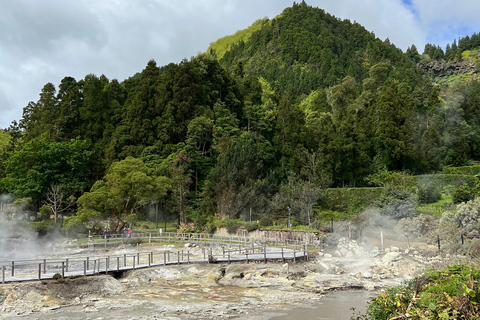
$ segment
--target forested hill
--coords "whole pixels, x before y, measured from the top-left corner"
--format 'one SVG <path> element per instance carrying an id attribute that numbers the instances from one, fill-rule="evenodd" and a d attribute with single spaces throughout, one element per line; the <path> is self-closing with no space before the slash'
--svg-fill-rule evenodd
<path id="1" fill-rule="evenodd" d="M 253 213 L 255 220 L 267 214 L 284 216 L 293 203 L 314 205 L 315 201 L 297 199 L 292 190 L 302 190 L 304 198 L 314 194 L 318 188 L 367 185 L 366 177 L 380 172 L 405 170 L 415 173 L 432 173 L 450 165 L 464 165 L 480 159 L 480 86 L 477 81 L 461 82 L 448 89 L 432 82 L 429 74 L 417 67 L 418 58 L 425 59 L 427 53 L 420 55 L 412 48 L 405 54 L 388 41 L 381 41 L 358 24 L 340 20 L 319 9 L 301 3 L 285 9 L 276 19 L 258 21 L 254 26 L 216 43 L 205 53 L 179 63 L 159 67 L 154 60 L 149 61 L 144 70 L 121 82 L 90 74 L 79 80 L 67 76 L 57 85 L 48 82 L 41 90 L 39 100 L 26 105 L 22 118 L 0 135 L 0 189 L 19 197 L 32 197 L 37 204 L 45 200 L 54 186 L 69 196 L 95 195 L 95 200 L 86 201 L 84 196 L 78 202 L 83 213 L 111 212 L 118 217 L 138 212 L 141 203 L 161 201 L 165 207 L 179 214 L 182 221 L 208 219 L 217 213 L 221 216 L 234 218 Z M 109 189 L 109 180 L 139 170 L 136 178 L 158 176 L 169 178 L 169 194 L 152 194 L 159 186 L 142 189 L 122 207 L 103 198 L 108 195 L 120 200 L 119 189 Z M 138 200 L 142 192 L 148 195 L 148 199 Z M 146 181 L 134 185 L 150 185 Z M 121 168 L 122 174 L 113 174 Z M 302 223 L 308 222 L 303 214 Z"/>
<path id="2" fill-rule="evenodd" d="M 359 24 L 337 18 L 320 9 L 301 3 L 285 9 L 282 14 L 272 20 L 258 21 L 246 30 L 259 29 L 244 40 L 241 36 L 246 32 L 237 32 L 238 37 L 229 36 L 212 43 L 210 50 L 221 52 L 221 65 L 229 70 L 262 77 L 293 97 L 297 97 L 302 94 L 308 94 L 313 90 L 333 86 L 346 76 L 350 76 L 360 81 L 367 77 L 369 68 L 381 61 L 388 60 L 396 69 L 395 77 L 413 86 L 418 80 L 414 63 L 389 41 L 381 41 Z"/>

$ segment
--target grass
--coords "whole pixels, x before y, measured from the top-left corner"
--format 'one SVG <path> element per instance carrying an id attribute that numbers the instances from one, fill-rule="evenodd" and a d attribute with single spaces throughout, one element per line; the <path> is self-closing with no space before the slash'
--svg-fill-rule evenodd
<path id="1" fill-rule="evenodd" d="M 451 195 L 446 195 L 442 194 L 442 198 L 438 201 L 434 203 L 422 205 L 418 207 L 417 208 L 417 212 L 421 213 L 422 214 L 431 214 L 439 218 L 442 216 L 443 212 L 447 211 L 451 211 L 453 210 L 449 208 L 451 204 L 453 204 Z"/>

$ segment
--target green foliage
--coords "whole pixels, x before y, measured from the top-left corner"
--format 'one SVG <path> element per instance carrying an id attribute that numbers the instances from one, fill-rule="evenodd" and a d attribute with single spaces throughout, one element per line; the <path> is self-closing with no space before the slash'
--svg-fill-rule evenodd
<path id="1" fill-rule="evenodd" d="M 36 214 L 42 219 L 48 219 L 53 212 L 49 206 L 45 205 L 44 204 L 41 208 L 40 206 L 39 212 Z"/>
<path id="2" fill-rule="evenodd" d="M 440 189 L 436 186 L 432 184 L 423 184 L 418 187 L 417 195 L 418 201 L 421 204 L 425 204 L 434 203 L 441 199 L 441 196 Z"/>
<path id="3" fill-rule="evenodd" d="M 56 230 L 59 226 L 55 224 L 53 220 L 44 220 L 37 222 L 33 222 L 31 223 L 31 227 L 40 235 L 45 235 Z"/>
<path id="4" fill-rule="evenodd" d="M 463 185 L 455 188 L 452 193 L 452 201 L 455 205 L 460 203 L 469 201 L 473 199 L 476 195 L 476 190 L 471 187 L 467 185 Z"/>
<path id="5" fill-rule="evenodd" d="M 245 229 L 249 232 L 257 230 L 259 227 L 259 223 L 255 222 L 250 222 L 245 224 Z"/>
<path id="6" fill-rule="evenodd" d="M 6 164 L 6 169 L 7 173 L 5 178 L 1 180 L 3 188 L 19 197 L 30 197 L 34 199 L 41 199 L 45 195 L 52 184 L 58 184 L 67 196 L 78 195 L 82 192 L 87 189 L 90 184 L 89 178 L 89 166 L 91 162 L 91 152 L 88 150 L 90 146 L 89 142 L 85 140 L 71 140 L 67 142 L 54 142 L 45 135 L 40 138 L 30 141 L 20 150 L 14 153 L 9 159 Z"/>
<path id="7" fill-rule="evenodd" d="M 379 200 L 383 192 L 383 188 L 332 188 L 320 190 L 320 199 L 319 203 L 323 210 L 325 209 L 337 212 L 345 212 L 358 213 Z"/>
<path id="8" fill-rule="evenodd" d="M 480 288 L 478 284 L 480 277 L 480 271 L 475 268 L 464 265 L 453 265 L 444 270 L 428 269 L 424 274 L 399 286 L 389 288 L 378 296 L 370 301 L 367 307 L 367 313 L 362 316 L 357 316 L 356 319 L 372 320 L 381 319 L 399 319 L 403 317 L 411 319 L 476 319 L 480 317 Z"/>
<path id="9" fill-rule="evenodd" d="M 249 27 L 245 29 L 237 31 L 235 34 L 221 38 L 210 44 L 209 48 L 208 48 L 207 52 L 211 52 L 211 51 L 215 52 L 216 56 L 220 59 L 224 56 L 225 52 L 229 50 L 232 45 L 239 44 L 243 43 L 248 41 L 254 32 L 259 30 L 263 25 L 269 22 L 268 18 L 264 18 L 256 21 Z"/>
<path id="10" fill-rule="evenodd" d="M 382 41 L 357 23 L 340 19 L 302 2 L 286 9 L 274 19 L 260 19 L 248 28 L 212 43 L 207 53 L 159 67 L 154 60 L 148 61 L 144 69 L 122 82 L 90 74 L 79 80 L 66 76 L 58 86 L 48 82 L 41 90 L 39 100 L 26 105 L 21 120 L 0 135 L 0 189 L 20 197 L 31 197 L 36 209 L 42 205 L 51 187 L 64 194 L 63 209 L 70 195 L 79 198 L 77 216 L 64 222 L 64 230 L 74 232 L 82 223 L 94 230 L 107 222 L 118 230 L 129 215 L 141 218 L 146 206 L 156 203 L 179 217 L 182 223 L 196 222 L 199 230 L 212 224 L 213 218 L 255 220 L 263 227 L 277 223 L 288 224 L 288 218 L 304 224 L 312 224 L 314 207 L 320 205 L 322 209 L 318 219 L 353 217 L 370 205 L 379 203 L 386 214 L 400 210 L 408 216 L 413 215 L 415 187 L 421 203 L 435 201 L 439 191 L 447 194 L 460 185 L 473 183 L 477 168 L 455 168 L 480 161 L 480 82 L 472 80 L 474 75 L 454 75 L 434 84 L 415 63 L 439 59 L 458 60 L 468 52 L 473 62 L 478 52 L 478 33 L 453 43 L 444 53 L 437 45 L 427 44 L 423 56 L 413 44 L 405 54 L 388 40 Z M 413 175 L 439 172 L 447 165 L 443 175 L 432 176 L 432 188 Z M 368 184 L 381 188 L 358 189 Z"/>
<path id="11" fill-rule="evenodd" d="M 124 226 L 126 220 L 129 215 L 136 221 L 136 215 L 141 206 L 160 199 L 165 196 L 169 187 L 169 179 L 164 176 L 155 176 L 141 160 L 128 157 L 122 161 L 114 163 L 109 169 L 104 180 L 97 181 L 90 191 L 85 193 L 78 199 L 79 209 L 77 213 L 78 218 L 84 223 L 91 222 L 96 224 L 103 219 L 110 219 L 113 231 L 117 231 Z"/>
<path id="12" fill-rule="evenodd" d="M 226 228 L 228 233 L 231 234 L 236 234 L 237 230 L 241 227 L 241 225 L 238 221 L 234 220 L 227 220 L 226 223 Z"/>
<path id="13" fill-rule="evenodd" d="M 468 175 L 475 175 L 480 174 L 480 165 L 474 165 L 474 166 L 454 167 L 452 167 L 448 166 L 443 168 L 442 171 L 445 174 L 449 174 Z"/>

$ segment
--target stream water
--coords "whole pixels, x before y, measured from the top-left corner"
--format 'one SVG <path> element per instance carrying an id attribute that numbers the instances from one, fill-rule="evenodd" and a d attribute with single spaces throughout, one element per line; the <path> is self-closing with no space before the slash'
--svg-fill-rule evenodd
<path id="1" fill-rule="evenodd" d="M 290 310 L 284 315 L 271 318 L 271 320 L 296 320 L 300 319 L 305 320 L 350 320 L 354 314 L 351 308 L 355 307 L 355 313 L 360 313 L 364 314 L 366 310 L 367 302 L 370 298 L 376 297 L 378 293 L 366 291 L 338 291 L 329 293 L 323 298 L 319 304 L 311 308 L 301 308 Z"/>

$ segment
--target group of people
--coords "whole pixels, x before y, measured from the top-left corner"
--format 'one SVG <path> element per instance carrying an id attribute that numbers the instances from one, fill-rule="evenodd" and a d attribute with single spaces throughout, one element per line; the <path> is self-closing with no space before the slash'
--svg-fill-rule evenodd
<path id="1" fill-rule="evenodd" d="M 133 237 L 132 236 L 132 229 L 126 225 L 125 225 L 121 232 L 122 234 L 122 239 L 129 238 Z M 104 227 L 104 237 L 107 242 L 109 241 L 110 235 L 110 231 L 109 227 Z"/>
<path id="2" fill-rule="evenodd" d="M 132 236 L 132 229 L 126 226 L 124 226 L 124 228 L 122 230 L 122 238 L 127 238 L 125 237 L 131 238 Z"/>

